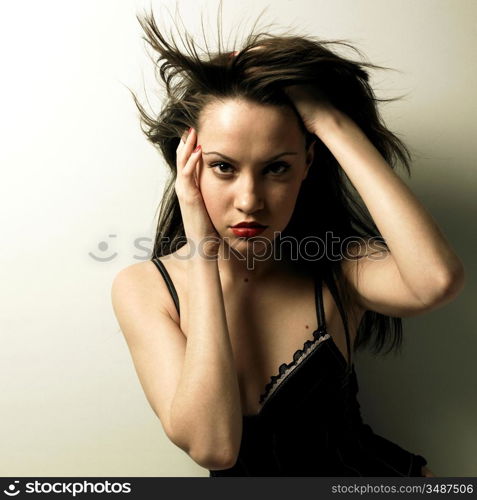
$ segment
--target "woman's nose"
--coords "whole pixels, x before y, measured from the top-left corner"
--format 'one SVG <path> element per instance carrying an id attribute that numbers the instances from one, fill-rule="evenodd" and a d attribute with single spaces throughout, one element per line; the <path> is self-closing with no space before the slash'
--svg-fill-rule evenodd
<path id="1" fill-rule="evenodd" d="M 237 186 L 237 190 L 235 198 L 235 203 L 234 207 L 239 210 L 246 213 L 253 213 L 263 208 L 264 204 L 263 197 L 261 190 L 257 183 L 253 179 L 249 179 Z"/>

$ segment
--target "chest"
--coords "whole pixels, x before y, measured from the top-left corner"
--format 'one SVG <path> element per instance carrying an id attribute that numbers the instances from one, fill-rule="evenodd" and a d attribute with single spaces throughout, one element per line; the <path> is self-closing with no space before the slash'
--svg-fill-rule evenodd
<path id="1" fill-rule="evenodd" d="M 318 327 L 318 317 L 315 299 L 315 288 L 313 278 L 290 280 L 278 286 L 255 288 L 238 287 L 232 291 L 223 291 L 227 323 L 241 395 L 242 411 L 245 415 L 256 415 L 260 409 L 260 398 L 272 376 L 278 374 L 279 368 L 282 364 L 291 362 L 296 351 L 304 347 L 305 342 L 313 340 L 313 333 Z M 323 302 L 327 331 L 343 356 L 347 357 L 346 340 L 343 325 L 335 303 L 327 288 L 323 287 Z M 183 331 L 187 333 L 187 307 L 181 309 L 181 324 Z M 357 324 L 351 321 L 350 326 L 351 343 L 354 339 Z M 185 304 L 186 289 L 181 287 L 178 297 L 183 296 L 181 303 Z"/>

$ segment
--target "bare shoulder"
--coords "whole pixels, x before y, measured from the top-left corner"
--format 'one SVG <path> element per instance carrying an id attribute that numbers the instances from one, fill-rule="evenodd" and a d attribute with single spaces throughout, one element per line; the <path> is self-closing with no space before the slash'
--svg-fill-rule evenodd
<path id="1" fill-rule="evenodd" d="M 166 284 L 156 265 L 150 260 L 145 261 L 132 264 L 124 268 L 117 273 L 113 280 L 111 292 L 114 307 L 121 309 L 125 304 L 132 305 L 139 300 L 143 304 L 168 315 L 178 323 L 178 318 L 175 310 L 175 306 Z M 168 260 L 161 260 L 168 268 Z"/>

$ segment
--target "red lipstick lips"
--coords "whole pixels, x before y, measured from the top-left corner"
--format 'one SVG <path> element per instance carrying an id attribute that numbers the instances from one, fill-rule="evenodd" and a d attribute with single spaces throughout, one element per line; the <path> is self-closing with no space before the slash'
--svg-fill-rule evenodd
<path id="1" fill-rule="evenodd" d="M 249 222 L 247 222 L 243 221 L 231 227 L 237 228 L 238 227 L 260 227 L 264 228 L 267 227 L 263 225 L 253 221 Z"/>
<path id="2" fill-rule="evenodd" d="M 253 222 L 247 222 L 243 221 L 231 227 L 232 232 L 237 236 L 247 238 L 255 236 L 259 234 L 265 230 L 267 226 L 262 225 L 257 222 L 251 221 Z"/>

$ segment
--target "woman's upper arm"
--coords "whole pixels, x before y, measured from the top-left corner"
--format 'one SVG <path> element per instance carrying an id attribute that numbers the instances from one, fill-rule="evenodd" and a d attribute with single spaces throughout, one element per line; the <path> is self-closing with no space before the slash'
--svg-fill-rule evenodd
<path id="1" fill-rule="evenodd" d="M 169 439 L 182 448 L 174 439 L 171 424 L 169 419 L 171 406 L 180 377 L 186 348 L 186 338 L 177 324 L 171 317 L 164 305 L 164 293 L 168 293 L 167 288 L 157 279 L 153 280 L 142 264 L 135 264 L 124 269 L 117 274 L 112 284 L 111 297 L 114 311 L 130 351 L 137 374 L 148 401 L 161 422 Z"/>
<path id="2" fill-rule="evenodd" d="M 386 250 L 377 251 L 368 247 L 365 251 L 359 251 L 354 247 L 348 250 L 353 257 L 342 259 L 342 270 L 357 307 L 364 311 L 369 310 L 393 317 L 405 317 L 414 316 L 435 309 L 452 300 L 451 296 L 443 296 L 431 303 L 423 303 L 409 288 L 402 279 L 394 257 Z"/>

